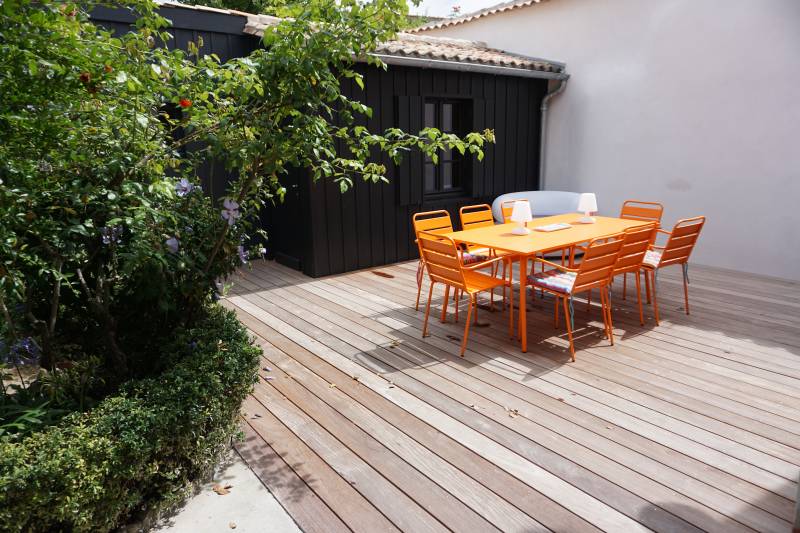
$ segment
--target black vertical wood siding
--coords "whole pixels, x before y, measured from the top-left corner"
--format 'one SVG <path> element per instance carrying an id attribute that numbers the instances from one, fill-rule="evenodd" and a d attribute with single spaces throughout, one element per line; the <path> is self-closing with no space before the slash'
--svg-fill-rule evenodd
<path id="1" fill-rule="evenodd" d="M 312 232 L 316 240 L 310 245 L 311 256 L 301 259 L 303 271 L 312 276 L 321 276 L 411 259 L 417 257 L 410 217 L 417 212 L 438 209 L 450 211 L 454 226 L 458 228 L 458 209 L 464 205 L 492 202 L 495 197 L 506 192 L 538 189 L 540 113 L 540 103 L 546 91 L 546 81 L 542 80 L 430 69 L 390 66 L 387 72 L 361 64 L 358 69 L 365 77 L 364 91 L 349 80 L 342 82 L 343 92 L 348 96 L 361 101 L 373 108 L 373 118 L 360 121 L 374 131 L 381 131 L 389 127 L 400 127 L 413 133 L 423 127 L 422 107 L 425 97 L 472 98 L 473 129 L 494 128 L 497 144 L 486 148 L 483 163 L 473 157 L 471 192 L 466 196 L 429 201 L 424 198 L 422 156 L 417 152 L 408 155 L 398 167 L 384 158 L 377 159 L 387 165 L 389 184 L 356 182 L 353 189 L 342 195 L 333 183 L 315 183 L 309 187 L 313 223 L 325 225 L 327 232 L 320 229 Z M 282 231 L 278 223 L 272 231 Z"/>
<path id="2" fill-rule="evenodd" d="M 364 91 L 350 79 L 342 80 L 342 91 L 348 96 L 361 101 L 373 108 L 373 117 L 360 117 L 358 122 L 374 132 L 397 126 L 412 133 L 423 128 L 423 105 L 425 97 L 445 97 L 471 99 L 473 130 L 494 129 L 497 143 L 486 147 L 483 163 L 473 157 L 471 182 L 467 196 L 426 201 L 423 192 L 423 159 L 418 150 L 408 154 L 399 167 L 377 152 L 372 156 L 387 166 L 388 184 L 358 181 L 345 193 L 340 192 L 339 185 L 327 179 L 314 183 L 306 170 L 293 170 L 285 180 L 288 192 L 284 204 L 267 208 L 261 219 L 270 236 L 269 252 L 280 261 L 316 277 L 411 259 L 417 257 L 410 217 L 417 212 L 444 208 L 450 212 L 454 225 L 458 228 L 458 209 L 464 205 L 492 202 L 495 197 L 506 192 L 539 189 L 540 104 L 548 86 L 545 80 L 420 68 L 392 66 L 386 71 L 360 64 L 356 69 L 366 77 Z M 223 60 L 246 56 L 260 44 L 257 38 L 242 33 L 247 19 L 242 16 L 165 6 L 159 12 L 171 21 L 169 48 L 185 48 L 200 35 L 205 43 L 200 53 L 215 53 Z M 97 7 L 91 14 L 95 22 L 116 32 L 128 31 L 135 18 L 128 10 Z M 222 165 L 207 163 L 197 170 L 206 191 L 215 198 L 224 194 L 229 178 Z"/>

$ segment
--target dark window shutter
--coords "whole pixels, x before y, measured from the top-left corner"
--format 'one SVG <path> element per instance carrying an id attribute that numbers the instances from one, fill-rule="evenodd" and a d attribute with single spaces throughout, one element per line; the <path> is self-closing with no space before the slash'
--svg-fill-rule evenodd
<path id="1" fill-rule="evenodd" d="M 402 162 L 398 165 L 396 175 L 399 206 L 420 205 L 423 199 L 423 174 L 422 155 L 418 149 L 413 149 L 409 152 L 405 153 Z M 407 133 L 416 134 L 422 129 L 422 98 L 418 96 L 397 96 L 397 103 L 396 107 L 397 113 L 396 121 L 397 127 Z"/>

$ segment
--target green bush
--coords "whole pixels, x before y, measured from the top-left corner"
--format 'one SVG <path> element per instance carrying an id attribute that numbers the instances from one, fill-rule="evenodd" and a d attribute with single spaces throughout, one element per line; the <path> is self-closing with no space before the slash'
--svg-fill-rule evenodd
<path id="1" fill-rule="evenodd" d="M 184 496 L 188 481 L 207 471 L 235 430 L 239 407 L 257 378 L 259 349 L 254 346 L 232 312 L 215 305 L 197 327 L 177 334 L 161 355 L 172 361 L 171 367 L 158 377 L 129 382 L 122 387 L 119 394 L 107 398 L 88 414 L 75 413 L 44 431 L 20 439 L 8 438 L 0 442 L 0 531 L 50 531 L 55 530 L 108 531 L 149 503 L 168 504 Z"/>

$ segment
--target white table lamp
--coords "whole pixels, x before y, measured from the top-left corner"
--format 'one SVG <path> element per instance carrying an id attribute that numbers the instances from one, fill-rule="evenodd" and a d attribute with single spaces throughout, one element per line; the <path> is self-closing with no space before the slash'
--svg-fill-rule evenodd
<path id="1" fill-rule="evenodd" d="M 517 223 L 517 226 L 511 232 L 516 235 L 526 235 L 531 233 L 531 230 L 526 227 L 526 223 L 533 220 L 530 203 L 527 201 L 516 201 L 513 206 L 512 212 L 510 220 Z"/>
<path id="2" fill-rule="evenodd" d="M 578 222 L 588 224 L 595 223 L 595 219 L 590 214 L 598 211 L 596 196 L 594 193 L 582 193 L 579 198 L 578 206 L 577 210 L 584 213 L 584 216 L 580 218 Z"/>

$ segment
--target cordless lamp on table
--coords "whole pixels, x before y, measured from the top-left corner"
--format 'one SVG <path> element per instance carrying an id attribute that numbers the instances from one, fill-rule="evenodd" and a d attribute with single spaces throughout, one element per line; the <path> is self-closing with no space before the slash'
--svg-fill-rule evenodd
<path id="1" fill-rule="evenodd" d="M 531 233 L 531 230 L 526 227 L 527 222 L 529 222 L 533 220 L 530 203 L 527 201 L 516 201 L 513 206 L 512 212 L 510 220 L 518 224 L 511 232 L 516 235 L 527 235 Z"/>
<path id="2" fill-rule="evenodd" d="M 586 224 L 595 223 L 595 218 L 591 216 L 591 213 L 598 212 L 596 196 L 594 193 L 582 193 L 579 198 L 578 206 L 577 210 L 584 213 L 584 216 L 579 219 L 578 222 Z"/>

